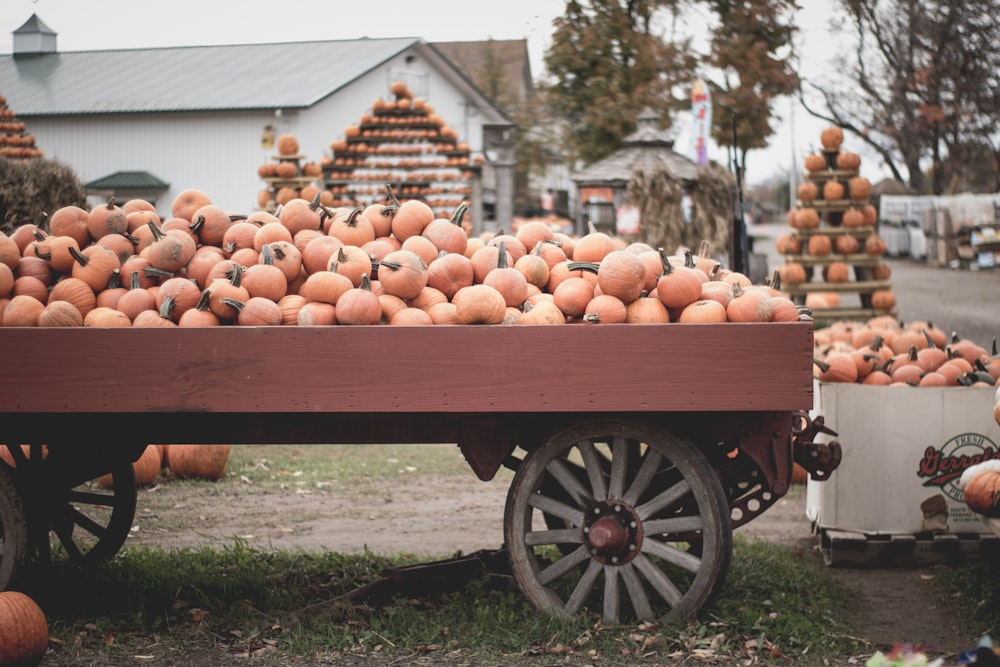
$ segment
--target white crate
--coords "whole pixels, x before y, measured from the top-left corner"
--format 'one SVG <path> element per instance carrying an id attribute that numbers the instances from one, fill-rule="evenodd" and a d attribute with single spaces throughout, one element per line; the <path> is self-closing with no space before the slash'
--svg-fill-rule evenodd
<path id="1" fill-rule="evenodd" d="M 813 415 L 822 414 L 828 426 L 839 433 L 835 438 L 843 447 L 843 461 L 827 482 L 808 482 L 806 514 L 817 528 L 858 532 L 871 535 L 892 534 L 913 534 L 925 532 L 922 502 L 934 496 L 943 497 L 948 511 L 947 526 L 950 533 L 985 533 L 991 530 L 968 509 L 956 484 L 963 469 L 985 458 L 1000 458 L 1000 429 L 993 416 L 995 389 L 988 387 L 884 387 L 837 383 L 816 383 Z"/>

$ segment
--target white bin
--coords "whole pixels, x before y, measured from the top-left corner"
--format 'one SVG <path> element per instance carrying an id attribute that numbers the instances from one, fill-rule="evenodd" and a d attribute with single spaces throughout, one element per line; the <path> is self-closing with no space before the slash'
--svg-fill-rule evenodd
<path id="1" fill-rule="evenodd" d="M 964 468 L 987 458 L 1000 458 L 1000 427 L 993 418 L 994 387 L 888 387 L 816 382 L 813 415 L 822 414 L 828 426 L 840 434 L 834 438 L 843 446 L 843 461 L 827 481 L 819 482 L 808 481 L 806 514 L 818 530 L 850 531 L 871 535 L 914 534 L 928 532 L 922 504 L 932 498 L 947 508 L 947 534 L 987 533 L 991 530 L 968 509 L 956 484 Z"/>

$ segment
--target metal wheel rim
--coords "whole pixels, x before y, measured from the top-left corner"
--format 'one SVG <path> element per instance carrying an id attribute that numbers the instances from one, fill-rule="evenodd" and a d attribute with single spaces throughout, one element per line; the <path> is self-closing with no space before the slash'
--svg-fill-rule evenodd
<path id="1" fill-rule="evenodd" d="M 50 457 L 42 456 L 42 448 L 33 445 L 28 456 L 18 447 L 7 446 L 14 457 L 16 466 L 15 475 L 23 475 L 21 488 L 26 490 L 25 510 L 28 528 L 28 554 L 42 562 L 50 561 L 53 536 L 71 561 L 84 566 L 110 559 L 122 548 L 131 529 L 137 504 L 137 492 L 132 462 L 117 456 L 105 467 L 112 480 L 111 488 L 102 488 L 95 479 L 82 481 L 74 479 L 73 460 L 59 460 L 59 456 L 50 449 Z"/>
<path id="2" fill-rule="evenodd" d="M 623 422 L 601 422 L 569 428 L 557 433 L 525 457 L 508 491 L 504 530 L 514 575 L 526 597 L 540 610 L 559 615 L 573 615 L 585 609 L 599 610 L 606 622 L 616 623 L 629 616 L 644 620 L 690 619 L 716 595 L 725 578 L 731 556 L 732 532 L 729 510 L 721 484 L 706 456 L 689 442 L 652 426 Z M 561 500 L 541 492 L 543 485 L 551 491 L 553 478 L 565 492 Z M 553 527 L 552 516 L 558 516 L 566 527 Z M 686 550 L 688 544 L 698 544 L 698 549 Z"/>

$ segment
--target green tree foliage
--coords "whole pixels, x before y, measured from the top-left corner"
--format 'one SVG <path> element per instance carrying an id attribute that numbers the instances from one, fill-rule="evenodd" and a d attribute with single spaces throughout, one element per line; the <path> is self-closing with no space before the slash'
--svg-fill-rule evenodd
<path id="1" fill-rule="evenodd" d="M 635 130 L 637 114 L 647 106 L 666 111 L 680 108 L 685 102 L 697 64 L 688 39 L 666 41 L 657 31 L 654 16 L 658 10 L 672 7 L 675 3 L 650 0 L 568 0 L 564 15 L 555 20 L 552 45 L 545 55 L 546 68 L 552 79 L 545 89 L 553 115 L 566 123 L 567 147 L 571 157 L 590 163 L 618 148 L 623 137 Z"/>
<path id="2" fill-rule="evenodd" d="M 851 131 L 875 150 L 897 180 L 906 181 L 915 191 L 939 194 L 956 187 L 994 191 L 1000 187 L 1000 144 L 994 129 L 1000 121 L 1000 28 L 995 19 L 1000 10 L 1000 0 L 970 0 L 958 3 L 939 0 L 840 0 L 856 47 L 849 50 L 834 70 L 842 74 L 828 83 L 812 85 L 821 95 L 825 109 L 810 109 L 810 113 Z"/>
<path id="3" fill-rule="evenodd" d="M 713 94 L 714 138 L 722 145 L 732 145 L 731 118 L 738 117 L 737 146 L 742 151 L 763 147 L 773 132 L 773 99 L 796 91 L 799 83 L 792 65 L 791 41 L 796 29 L 790 19 L 795 0 L 568 0 L 564 15 L 555 21 L 553 42 L 544 59 L 552 81 L 546 88 L 553 115 L 565 121 L 571 156 L 591 163 L 618 148 L 623 137 L 635 130 L 635 116 L 646 106 L 663 111 L 663 123 L 668 126 L 671 113 L 688 108 L 692 81 L 702 69 Z M 688 16 L 714 15 L 708 54 L 695 52 L 691 35 L 678 36 L 677 21 L 686 12 Z"/>
<path id="4" fill-rule="evenodd" d="M 793 94 L 799 89 L 799 78 L 793 66 L 791 45 L 796 28 L 791 19 L 796 6 L 794 0 L 712 0 L 709 4 L 719 20 L 711 32 L 711 46 L 707 61 L 715 75 L 709 77 L 713 98 L 713 138 L 719 145 L 733 147 L 733 120 L 736 124 L 736 149 L 741 151 L 740 163 L 745 164 L 746 151 L 767 147 L 767 141 L 774 133 L 772 108 L 776 98 Z"/>

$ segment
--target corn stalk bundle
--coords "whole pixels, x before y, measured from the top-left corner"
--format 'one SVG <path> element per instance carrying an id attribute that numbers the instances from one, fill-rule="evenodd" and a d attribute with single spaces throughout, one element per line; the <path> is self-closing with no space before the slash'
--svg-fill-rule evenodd
<path id="1" fill-rule="evenodd" d="M 38 222 L 43 213 L 51 213 L 64 206 L 72 205 L 86 207 L 85 187 L 71 168 L 57 161 L 46 159 L 23 160 L 0 157 L 0 231 L 8 233 L 20 225 Z"/>

